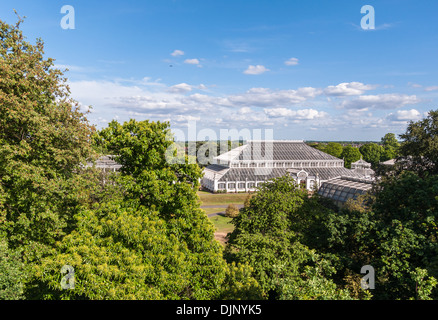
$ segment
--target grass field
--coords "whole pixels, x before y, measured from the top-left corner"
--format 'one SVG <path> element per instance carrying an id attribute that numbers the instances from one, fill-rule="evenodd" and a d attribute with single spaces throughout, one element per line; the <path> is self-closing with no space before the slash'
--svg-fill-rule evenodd
<path id="1" fill-rule="evenodd" d="M 227 194 L 213 194 L 209 192 L 202 191 L 198 191 L 198 195 L 200 198 L 201 202 L 201 206 L 220 205 L 239 204 L 243 204 L 245 200 L 248 195 L 247 193 Z"/>
<path id="2" fill-rule="evenodd" d="M 211 217 L 210 219 L 213 223 L 218 233 L 224 233 L 226 234 L 233 231 L 234 229 L 234 225 L 230 223 L 232 219 L 224 216 L 219 215 L 217 216 Z"/>
<path id="3" fill-rule="evenodd" d="M 220 215 L 215 216 L 210 218 L 211 221 L 214 225 L 216 229 L 215 236 L 216 240 L 220 242 L 224 247 L 226 246 L 227 238 L 227 234 L 232 232 L 234 229 L 234 225 L 230 223 L 232 219 L 221 215 Z"/>
<path id="4" fill-rule="evenodd" d="M 208 192 L 203 191 L 199 191 L 198 194 L 201 202 L 201 206 L 214 206 L 207 208 L 203 208 L 207 215 L 218 213 L 225 212 L 227 205 L 232 204 L 239 205 L 243 205 L 249 193 L 241 193 L 227 194 L 223 193 L 219 194 L 215 194 Z M 232 219 L 226 217 L 222 215 L 218 215 L 209 218 L 215 226 L 216 230 L 215 236 L 218 241 L 224 245 L 226 241 L 226 235 L 234 230 L 234 225 L 230 223 Z"/>
<path id="5" fill-rule="evenodd" d="M 203 208 L 205 209 L 201 209 L 205 211 L 207 215 L 208 215 L 216 213 L 225 213 L 226 208 Z"/>

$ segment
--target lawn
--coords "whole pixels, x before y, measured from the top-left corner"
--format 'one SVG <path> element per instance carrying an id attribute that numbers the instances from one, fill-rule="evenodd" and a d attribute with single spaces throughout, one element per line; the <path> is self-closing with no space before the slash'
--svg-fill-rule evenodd
<path id="1" fill-rule="evenodd" d="M 244 204 L 245 199 L 248 195 L 248 193 L 241 193 L 215 194 L 208 192 L 202 191 L 198 191 L 198 195 L 200 198 L 201 202 L 201 206 L 222 205 L 237 204 L 235 205 Z"/>
<path id="2" fill-rule="evenodd" d="M 207 215 L 218 213 L 225 213 L 226 208 L 222 208 L 218 207 L 220 208 L 207 208 L 201 209 L 205 211 Z"/>
<path id="3" fill-rule="evenodd" d="M 201 202 L 201 206 L 212 206 L 207 208 L 203 208 L 207 215 L 218 213 L 224 213 L 228 204 L 243 205 L 249 193 L 229 193 L 227 194 L 223 193 L 215 194 L 208 192 L 203 191 L 199 191 L 198 194 Z M 226 217 L 222 215 L 218 215 L 209 218 L 214 225 L 216 229 L 215 236 L 218 241 L 224 245 L 225 245 L 226 241 L 226 235 L 234 230 L 234 225 L 230 223 L 232 219 Z"/>
<path id="4" fill-rule="evenodd" d="M 232 219 L 221 215 L 216 216 L 210 218 L 210 219 L 214 225 L 217 233 L 224 233 L 226 234 L 231 232 L 234 230 L 234 226 L 235 225 L 231 224 Z"/>
<path id="5" fill-rule="evenodd" d="M 234 225 L 230 223 L 232 219 L 226 217 L 222 215 L 218 215 L 210 218 L 211 221 L 214 225 L 216 229 L 215 235 L 215 239 L 218 241 L 225 247 L 227 242 L 227 234 L 230 233 L 234 230 Z"/>

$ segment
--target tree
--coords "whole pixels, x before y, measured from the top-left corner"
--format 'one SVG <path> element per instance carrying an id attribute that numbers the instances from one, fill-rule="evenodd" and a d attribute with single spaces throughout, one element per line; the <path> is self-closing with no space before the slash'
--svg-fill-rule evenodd
<path id="1" fill-rule="evenodd" d="M 94 136 L 94 140 L 115 155 L 117 162 L 122 164 L 119 174 L 114 175 L 112 183 L 120 187 L 120 195 L 112 199 L 96 204 L 87 210 L 83 210 L 75 216 L 77 228 L 63 239 L 35 270 L 36 279 L 43 283 L 43 291 L 35 293 L 45 298 L 80 299 L 213 299 L 228 295 L 244 297 L 253 289 L 252 296 L 256 295 L 258 286 L 245 265 L 228 266 L 222 255 L 222 247 L 214 237 L 214 227 L 200 207 L 196 191 L 199 185 L 200 169 L 197 165 L 168 161 L 166 154 L 173 141 L 168 140 L 169 123 L 130 120 L 122 125 L 115 121 Z M 64 264 L 74 267 L 77 284 L 74 291 L 61 290 L 59 284 L 59 273 Z"/>
<path id="2" fill-rule="evenodd" d="M 384 151 L 383 147 L 378 145 L 375 143 L 369 143 L 362 145 L 359 149 L 359 150 L 363 157 L 363 160 L 372 164 L 373 168 L 374 167 L 379 164 L 380 160 L 381 160 L 382 154 Z"/>
<path id="3" fill-rule="evenodd" d="M 329 154 L 338 158 L 342 158 L 341 157 L 343 151 L 343 148 L 341 144 L 334 142 L 329 142 L 325 147 L 323 150 L 325 152 Z"/>
<path id="4" fill-rule="evenodd" d="M 221 258 L 220 251 L 216 250 L 214 255 L 203 255 L 204 262 L 209 264 L 209 270 L 204 270 L 200 261 L 201 256 L 196 257 L 186 243 L 180 240 L 178 235 L 169 234 L 166 221 L 159 217 L 159 213 L 143 208 L 122 207 L 119 203 L 102 205 L 96 210 L 84 212 L 77 216 L 79 227 L 61 242 L 51 256 L 44 258 L 35 273 L 47 287 L 42 298 L 54 299 L 130 300 L 134 299 L 149 300 L 174 299 L 206 299 L 220 293 L 218 285 L 226 279 L 227 267 Z M 75 290 L 62 290 L 60 286 L 60 270 L 65 265 L 73 266 L 75 273 Z M 201 282 L 199 278 L 199 272 L 204 274 Z M 205 231 L 212 233 L 212 227 Z"/>
<path id="5" fill-rule="evenodd" d="M 232 204 L 230 204 L 227 208 L 225 212 L 226 217 L 233 218 L 235 218 L 239 213 L 239 209 L 236 205 Z"/>
<path id="6" fill-rule="evenodd" d="M 398 155 L 400 144 L 396 138 L 395 134 L 391 133 L 387 133 L 381 140 L 381 141 L 383 148 L 383 152 L 381 153 L 381 157 L 380 161 L 383 162 L 388 160 L 395 159 Z"/>
<path id="7" fill-rule="evenodd" d="M 43 44 L 41 40 L 34 46 L 25 41 L 19 28 L 21 19 L 14 27 L 1 22 L 0 29 L 0 175 L 0 291 L 1 298 L 20 298 L 22 293 L 29 299 L 211 299 L 221 297 L 256 297 L 259 289 L 249 266 L 241 264 L 227 265 L 222 256 L 222 247 L 214 238 L 214 227 L 200 208 L 196 192 L 202 173 L 199 167 L 183 161 L 169 162 L 166 156 L 172 143 L 168 138 L 170 129 L 168 123 L 130 121 L 122 125 L 114 122 L 97 134 L 72 98 L 61 72 L 53 68 L 53 59 L 44 59 Z M 97 156 L 92 150 L 109 151 L 122 166 L 120 173 L 105 175 L 93 168 L 87 168 L 87 162 Z M 75 290 L 63 290 L 60 285 L 62 277 L 61 269 L 69 265 L 75 272 Z"/>
<path id="8" fill-rule="evenodd" d="M 304 207 L 308 209 L 312 206 L 303 205 L 309 199 L 307 191 L 299 188 L 291 177 L 284 176 L 262 186 L 258 192 L 251 199 L 249 206 L 242 209 L 239 215 L 231 221 L 236 227 L 230 235 L 226 250 L 229 261 L 248 263 L 254 270 L 254 276 L 259 283 L 265 295 L 270 298 L 279 299 L 332 299 L 349 297 L 348 292 L 340 289 L 331 281 L 330 276 L 335 272 L 329 262 L 320 257 L 316 252 L 300 242 L 301 237 L 300 233 L 305 224 L 307 210 L 299 211 Z"/>
<path id="9" fill-rule="evenodd" d="M 402 162 L 402 166 L 406 169 L 414 171 L 422 175 L 434 175 L 438 174 L 438 110 L 434 111 L 430 111 L 428 115 L 425 119 L 415 122 L 411 121 L 405 133 L 399 136 L 403 139 L 400 148 L 400 154 Z"/>
<path id="10" fill-rule="evenodd" d="M 395 149 L 397 149 L 400 145 L 400 144 L 396 137 L 394 133 L 387 133 L 381 140 L 383 147 L 391 147 Z"/>
<path id="11" fill-rule="evenodd" d="M 254 195 L 253 193 L 249 193 L 246 197 L 244 203 L 244 207 L 248 207 L 250 204 L 250 202 L 252 198 Z"/>
<path id="12" fill-rule="evenodd" d="M 405 172 L 398 176 L 383 180 L 378 186 L 375 200 L 372 205 L 371 209 L 375 214 L 376 223 L 374 232 L 376 236 L 374 240 L 377 245 L 377 252 L 374 266 L 380 270 L 383 280 L 380 286 L 382 290 L 381 295 L 405 299 L 415 297 L 416 284 L 409 275 L 418 268 L 426 270 L 429 275 L 438 280 L 438 229 L 437 225 L 438 215 L 438 197 L 436 191 L 438 187 L 438 176 L 433 176 L 422 178 L 412 172 Z M 432 294 L 437 298 L 437 291 Z"/>
<path id="13" fill-rule="evenodd" d="M 343 148 L 343 150 L 341 156 L 344 160 L 346 169 L 347 168 L 351 168 L 351 164 L 361 159 L 361 154 L 358 148 L 354 147 L 350 146 L 352 145 L 348 145 Z"/>
<path id="14" fill-rule="evenodd" d="M 70 97 L 70 92 L 62 72 L 54 68 L 54 60 L 50 58 L 44 59 L 44 43 L 39 39 L 34 46 L 25 39 L 19 27 L 23 21 L 21 19 L 14 25 L 9 25 L 0 20 L 0 118 L 0 233 L 4 232 L 8 241 L 8 246 L 12 251 L 19 247 L 23 250 L 25 262 L 33 261 L 49 249 L 74 227 L 73 217 L 83 200 L 81 186 L 83 180 L 79 174 L 86 162 L 93 154 L 90 141 L 90 136 L 94 130 L 80 110 L 79 104 Z"/>
<path id="15" fill-rule="evenodd" d="M 438 274 L 438 261 L 437 257 L 438 249 L 438 230 L 436 222 L 438 217 L 438 199 L 436 192 L 438 185 L 438 176 L 423 179 L 411 172 L 406 172 L 396 177 L 385 178 L 375 186 L 373 192 L 361 198 L 355 206 L 351 204 L 337 213 L 330 212 L 326 215 L 322 215 L 317 224 L 321 225 L 322 229 L 319 233 L 321 237 L 316 242 L 309 244 L 310 248 L 315 249 L 323 256 L 328 258 L 336 268 L 339 278 L 333 278 L 337 284 L 347 283 L 351 273 L 358 273 L 363 265 L 372 265 L 376 271 L 376 289 L 372 291 L 374 299 L 394 300 L 399 299 L 403 300 L 415 298 L 436 298 L 438 293 L 435 287 Z M 316 232 L 303 230 L 310 236 Z"/>
<path id="16" fill-rule="evenodd" d="M 8 246 L 7 240 L 0 236 L 0 300 L 19 300 L 24 299 L 24 280 L 26 276 L 25 270 L 25 266 L 21 258 L 21 253 L 17 250 L 11 250 Z"/>

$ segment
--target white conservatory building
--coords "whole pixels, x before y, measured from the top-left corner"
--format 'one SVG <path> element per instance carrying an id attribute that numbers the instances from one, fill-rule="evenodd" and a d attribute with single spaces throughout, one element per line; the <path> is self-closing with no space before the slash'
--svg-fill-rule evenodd
<path id="1" fill-rule="evenodd" d="M 361 179 L 371 179 L 369 171 L 363 169 L 369 165 L 362 161 L 353 169 L 344 168 L 344 161 L 307 145 L 303 140 L 295 140 L 291 141 L 249 141 L 244 145 L 221 155 L 215 158 L 216 163 L 204 168 L 204 176 L 201 182 L 202 187 L 212 192 L 247 192 L 256 191 L 256 187 L 263 183 L 288 174 L 295 178 L 298 184 L 311 191 L 318 190 L 324 182 L 335 178 L 346 177 Z"/>

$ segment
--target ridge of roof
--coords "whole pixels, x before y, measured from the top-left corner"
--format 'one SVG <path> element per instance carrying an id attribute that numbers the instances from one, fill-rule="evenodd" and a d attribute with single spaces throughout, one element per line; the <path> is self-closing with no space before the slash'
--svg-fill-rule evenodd
<path id="1" fill-rule="evenodd" d="M 247 143 L 260 142 L 280 143 L 305 143 L 305 141 L 303 140 L 248 140 Z"/>

